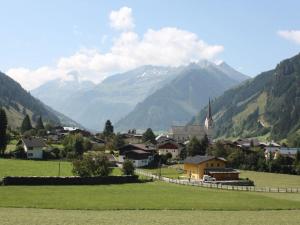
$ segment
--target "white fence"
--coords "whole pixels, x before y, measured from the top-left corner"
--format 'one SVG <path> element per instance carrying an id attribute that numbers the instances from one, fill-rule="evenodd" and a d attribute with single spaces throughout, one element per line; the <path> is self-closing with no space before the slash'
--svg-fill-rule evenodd
<path id="1" fill-rule="evenodd" d="M 140 169 L 136 169 L 135 171 L 137 174 L 152 178 L 153 179 L 160 180 L 168 183 L 172 183 L 181 185 L 196 186 L 200 187 L 211 188 L 227 190 L 241 191 L 258 192 L 262 192 L 283 193 L 300 193 L 300 188 L 292 188 L 272 187 L 265 187 L 247 186 L 243 186 L 225 185 L 214 183 L 206 183 L 199 181 L 193 180 L 187 181 L 189 180 L 184 180 L 174 179 L 166 177 L 158 176 Z"/>

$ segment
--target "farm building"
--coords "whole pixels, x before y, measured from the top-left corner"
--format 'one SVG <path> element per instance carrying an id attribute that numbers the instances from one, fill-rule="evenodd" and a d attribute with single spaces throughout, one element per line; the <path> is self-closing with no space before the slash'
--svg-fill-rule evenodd
<path id="1" fill-rule="evenodd" d="M 203 175 L 208 175 L 215 178 L 217 180 L 238 180 L 239 178 L 239 173 L 238 171 L 231 168 L 226 168 L 226 164 L 227 160 L 223 158 L 219 157 L 209 156 L 203 156 L 198 155 L 191 157 L 187 157 L 184 162 L 184 170 L 189 178 L 196 179 L 198 180 L 203 178 Z"/>
<path id="2" fill-rule="evenodd" d="M 30 159 L 42 159 L 43 157 L 43 151 L 47 149 L 47 147 L 43 139 L 39 138 L 32 137 L 30 138 L 22 138 L 22 145 L 27 155 L 27 158 Z"/>

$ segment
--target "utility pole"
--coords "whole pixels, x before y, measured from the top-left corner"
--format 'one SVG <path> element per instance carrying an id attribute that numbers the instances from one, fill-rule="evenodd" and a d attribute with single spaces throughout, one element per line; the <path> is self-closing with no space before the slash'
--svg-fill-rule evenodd
<path id="1" fill-rule="evenodd" d="M 61 167 L 60 169 L 61 165 L 60 166 L 61 162 L 59 159 L 59 163 L 58 174 L 59 178 L 60 177 L 60 173 Z"/>

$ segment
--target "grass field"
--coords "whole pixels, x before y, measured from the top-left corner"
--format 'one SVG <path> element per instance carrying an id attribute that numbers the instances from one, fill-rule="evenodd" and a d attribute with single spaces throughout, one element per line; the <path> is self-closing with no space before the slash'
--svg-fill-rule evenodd
<path id="1" fill-rule="evenodd" d="M 201 210 L 242 210 L 287 209 L 300 209 L 300 194 L 286 194 L 270 195 L 267 193 L 261 194 L 261 193 L 229 191 L 171 184 L 160 182 L 149 182 L 151 183 L 112 185 L 78 186 L 4 186 L 0 187 L 0 207 L 44 208 L 55 209 L 88 209 L 103 210 L 148 209 L 158 209 L 162 210 L 167 209 L 179 209 L 190 210 L 194 209 Z"/>
<path id="2" fill-rule="evenodd" d="M 271 173 L 260 172 L 250 171 L 241 171 L 240 177 L 243 178 L 248 178 L 254 181 L 256 186 L 263 187 L 267 186 L 268 187 L 300 187 L 300 176 L 298 175 L 279 174 Z"/>
<path id="3" fill-rule="evenodd" d="M 76 186 L 0 186 L 0 224 L 9 225 L 34 224 L 43 224 L 47 225 L 58 224 L 152 224 L 228 224 L 232 225 L 239 224 L 264 224 L 269 225 L 299 224 L 300 216 L 300 193 L 262 193 L 230 191 L 179 185 L 160 182 L 149 182 L 138 184 L 106 185 Z M 56 176 L 58 169 L 58 162 L 52 161 L 33 161 L 0 159 L 0 177 L 7 175 Z M 243 170 L 242 175 L 250 178 L 255 175 L 261 184 L 278 184 L 273 179 L 281 179 L 283 182 L 296 185 L 299 177 L 293 176 L 263 173 L 259 174 Z M 61 175 L 71 175 L 71 164 L 67 162 L 61 162 Z M 166 175 L 177 177 L 176 169 L 164 168 L 162 172 Z M 115 169 L 114 174 L 119 175 L 121 170 Z"/>
<path id="4" fill-rule="evenodd" d="M 59 170 L 59 161 L 40 161 L 24 160 L 4 159 L 0 159 L 0 179 L 5 176 L 58 176 Z M 64 161 L 60 162 L 60 176 L 73 176 L 72 171 L 72 166 L 70 162 L 67 162 Z M 113 170 L 112 175 L 121 175 L 121 171 L 117 168 Z"/>
<path id="5" fill-rule="evenodd" d="M 167 167 L 166 168 L 156 169 L 145 169 L 145 171 L 150 172 L 150 173 L 158 175 L 161 171 L 161 175 L 165 177 L 174 178 L 178 179 L 180 176 L 184 176 L 185 174 L 181 171 L 175 168 Z"/>
<path id="6" fill-rule="evenodd" d="M 105 225 L 109 224 L 120 225 L 136 225 L 141 224 L 154 225 L 167 224 L 178 225 L 186 224 L 193 225 L 246 225 L 298 225 L 300 220 L 300 211 L 242 211 L 238 212 L 232 211 L 194 211 L 162 210 L 151 210 L 135 211 L 137 210 L 109 211 L 62 210 L 36 209 L 16 209 L 4 208 L 0 210 L 1 225 L 41 225 L 39 224 L 47 225 L 67 224 L 78 225 Z"/>

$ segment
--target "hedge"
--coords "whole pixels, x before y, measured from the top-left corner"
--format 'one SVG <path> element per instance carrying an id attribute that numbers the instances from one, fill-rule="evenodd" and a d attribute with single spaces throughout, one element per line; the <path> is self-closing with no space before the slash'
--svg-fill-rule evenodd
<path id="1" fill-rule="evenodd" d="M 3 185 L 92 185 L 113 184 L 136 183 L 142 182 L 138 179 L 138 176 L 118 176 L 96 177 L 74 177 L 76 176 L 70 177 L 16 177 L 8 176 L 3 178 Z"/>

